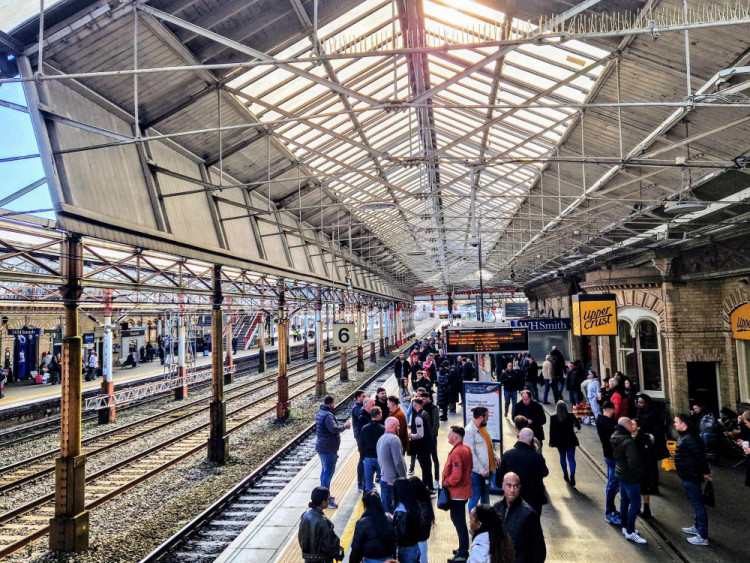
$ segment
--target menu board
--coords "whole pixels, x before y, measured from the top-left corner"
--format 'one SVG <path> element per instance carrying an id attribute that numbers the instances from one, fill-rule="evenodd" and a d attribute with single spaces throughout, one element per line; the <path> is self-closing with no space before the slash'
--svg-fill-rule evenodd
<path id="1" fill-rule="evenodd" d="M 528 331 L 526 327 L 494 327 L 492 328 L 458 328 L 446 329 L 445 334 L 448 354 L 502 353 L 528 352 Z"/>

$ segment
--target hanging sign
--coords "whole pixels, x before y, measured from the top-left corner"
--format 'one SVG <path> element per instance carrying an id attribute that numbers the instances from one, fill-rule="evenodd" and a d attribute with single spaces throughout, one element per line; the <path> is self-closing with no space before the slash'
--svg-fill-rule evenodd
<path id="1" fill-rule="evenodd" d="M 93 345 L 95 341 L 95 334 L 93 333 L 85 333 L 81 336 L 83 336 L 83 344 L 86 345 Z"/>
<path id="2" fill-rule="evenodd" d="M 502 443 L 502 430 L 501 391 L 501 384 L 496 382 L 463 382 L 465 400 L 464 405 L 464 409 L 465 427 L 472 423 L 471 412 L 474 407 L 481 406 L 486 407 L 489 412 L 489 416 L 487 424 L 487 429 L 492 441 Z"/>
<path id="3" fill-rule="evenodd" d="M 750 303 L 746 303 L 733 311 L 730 317 L 731 328 L 733 337 L 739 340 L 750 340 Z"/>
<path id="4" fill-rule="evenodd" d="M 528 316 L 528 302 L 510 302 L 504 304 L 504 317 L 524 317 Z"/>
<path id="5" fill-rule="evenodd" d="M 567 318 L 548 319 L 538 318 L 531 318 L 529 319 L 511 320 L 511 327 L 526 326 L 530 332 L 566 331 L 571 329 L 571 319 Z"/>
<path id="6" fill-rule="evenodd" d="M 354 338 L 355 336 L 355 323 L 337 323 L 333 325 L 333 335 L 332 346 L 340 348 L 353 346 L 355 342 Z"/>
<path id="7" fill-rule="evenodd" d="M 573 333 L 577 336 L 586 336 L 617 335 L 616 295 L 612 294 L 580 294 L 572 296 L 572 307 Z"/>
<path id="8" fill-rule="evenodd" d="M 10 336 L 23 336 L 42 335 L 42 329 L 38 328 L 24 327 L 22 328 L 12 329 L 8 329 L 7 333 Z"/>
<path id="9" fill-rule="evenodd" d="M 524 327 L 511 328 L 505 327 L 495 327 L 491 328 L 456 328 L 446 329 L 445 334 L 448 354 L 471 354 L 488 352 L 489 353 L 508 353 L 527 352 L 529 348 L 528 339 L 528 330 Z"/>

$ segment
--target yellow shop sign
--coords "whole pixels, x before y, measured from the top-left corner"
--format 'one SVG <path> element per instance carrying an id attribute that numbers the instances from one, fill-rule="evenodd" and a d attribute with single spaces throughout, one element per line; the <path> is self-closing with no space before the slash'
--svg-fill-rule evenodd
<path id="1" fill-rule="evenodd" d="M 596 336 L 607 335 L 617 335 L 616 296 L 613 294 L 579 294 L 573 296 L 572 306 L 573 330 L 574 334 L 578 336 L 592 335 Z"/>
<path id="2" fill-rule="evenodd" d="M 732 334 L 735 339 L 746 340 L 750 340 L 750 303 L 746 303 L 733 311 L 730 318 Z"/>

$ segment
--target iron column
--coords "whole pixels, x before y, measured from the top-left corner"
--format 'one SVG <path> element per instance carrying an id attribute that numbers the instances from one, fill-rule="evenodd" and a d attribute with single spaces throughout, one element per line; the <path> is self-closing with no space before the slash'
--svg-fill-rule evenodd
<path id="1" fill-rule="evenodd" d="M 212 320 L 212 400 L 210 404 L 210 433 L 208 441 L 208 460 L 222 464 L 227 461 L 229 452 L 228 441 L 226 434 L 226 405 L 224 397 L 223 334 L 223 315 L 221 307 L 223 300 L 223 294 L 221 284 L 221 265 L 214 265 L 213 278 L 213 300 L 211 322 Z"/>
<path id="2" fill-rule="evenodd" d="M 277 389 L 278 393 L 277 408 L 277 419 L 286 419 L 289 415 L 289 409 L 288 405 L 289 401 L 288 388 L 287 365 L 288 345 L 289 347 L 288 334 L 288 321 L 285 316 L 285 287 L 283 279 L 280 279 L 278 283 L 278 309 L 279 313 L 278 330 L 278 366 Z"/>

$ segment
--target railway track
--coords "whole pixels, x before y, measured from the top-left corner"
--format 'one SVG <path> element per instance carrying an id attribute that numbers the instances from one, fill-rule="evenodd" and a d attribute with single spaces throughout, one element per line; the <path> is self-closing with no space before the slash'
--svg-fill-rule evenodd
<path id="1" fill-rule="evenodd" d="M 187 458 L 205 449 L 209 432 L 209 421 L 177 435 L 86 477 L 85 508 L 90 510 L 103 504 L 159 473 Z M 14 553 L 48 533 L 50 519 L 54 514 L 54 492 L 42 496 L 0 515 L 0 558 Z M 262 396 L 227 413 L 227 426 L 226 435 L 230 435 L 268 414 L 276 411 L 276 391 L 274 389 Z M 310 375 L 289 385 L 289 399 L 291 400 L 314 390 L 315 384 L 308 381 L 316 376 L 313 371 Z M 326 381 L 338 376 L 339 369 L 338 365 L 328 369 Z M 356 365 L 356 360 L 348 363 L 350 367 Z M 272 382 L 263 386 L 273 386 Z"/>
<path id="2" fill-rule="evenodd" d="M 164 411 L 82 440 L 83 453 L 88 459 L 129 442 L 185 421 L 189 418 L 208 411 L 211 396 L 184 403 Z M 59 449 L 55 448 L 0 468 L 0 493 L 13 490 L 53 472 L 55 467 L 55 460 L 59 453 Z M 274 385 L 277 377 L 274 372 L 261 374 L 247 382 L 235 386 L 227 392 L 226 403 L 244 398 L 264 388 Z M 296 378 L 309 370 L 309 365 L 316 362 L 305 362 L 289 372 L 290 384 Z M 339 362 L 337 353 L 335 361 L 330 358 L 325 362 L 330 366 L 334 366 L 333 361 Z"/>
<path id="3" fill-rule="evenodd" d="M 315 455 L 314 423 L 306 428 L 254 471 L 175 534 L 140 561 L 140 563 L 175 563 L 179 562 L 206 563 L 214 561 L 239 534 L 284 488 Z M 388 362 L 360 387 L 369 392 L 368 386 L 375 387 L 391 375 L 389 368 L 392 362 Z M 353 398 L 353 393 L 341 401 L 336 410 L 340 412 L 349 412 Z"/>
<path id="4" fill-rule="evenodd" d="M 35 422 L 10 427 L 0 432 L 0 448 L 7 448 L 26 441 L 39 438 L 58 431 L 60 426 L 60 415 L 54 415 Z M 151 396 L 118 406 L 118 411 L 124 410 L 149 404 L 170 395 L 172 390 L 158 392 Z M 257 367 L 257 358 L 251 357 L 244 361 L 240 358 L 236 362 L 237 370 L 234 377 L 240 376 Z M 98 419 L 98 414 L 94 411 L 87 411 L 82 413 L 82 423 Z M 210 381 L 193 384 L 189 389 L 200 389 L 210 385 Z M 291 361 L 296 362 L 304 354 L 300 351 L 292 354 Z M 267 360 L 267 366 L 272 367 L 278 362 L 274 356 Z M 157 377 L 138 380 L 137 384 L 141 384 L 160 379 Z"/>

